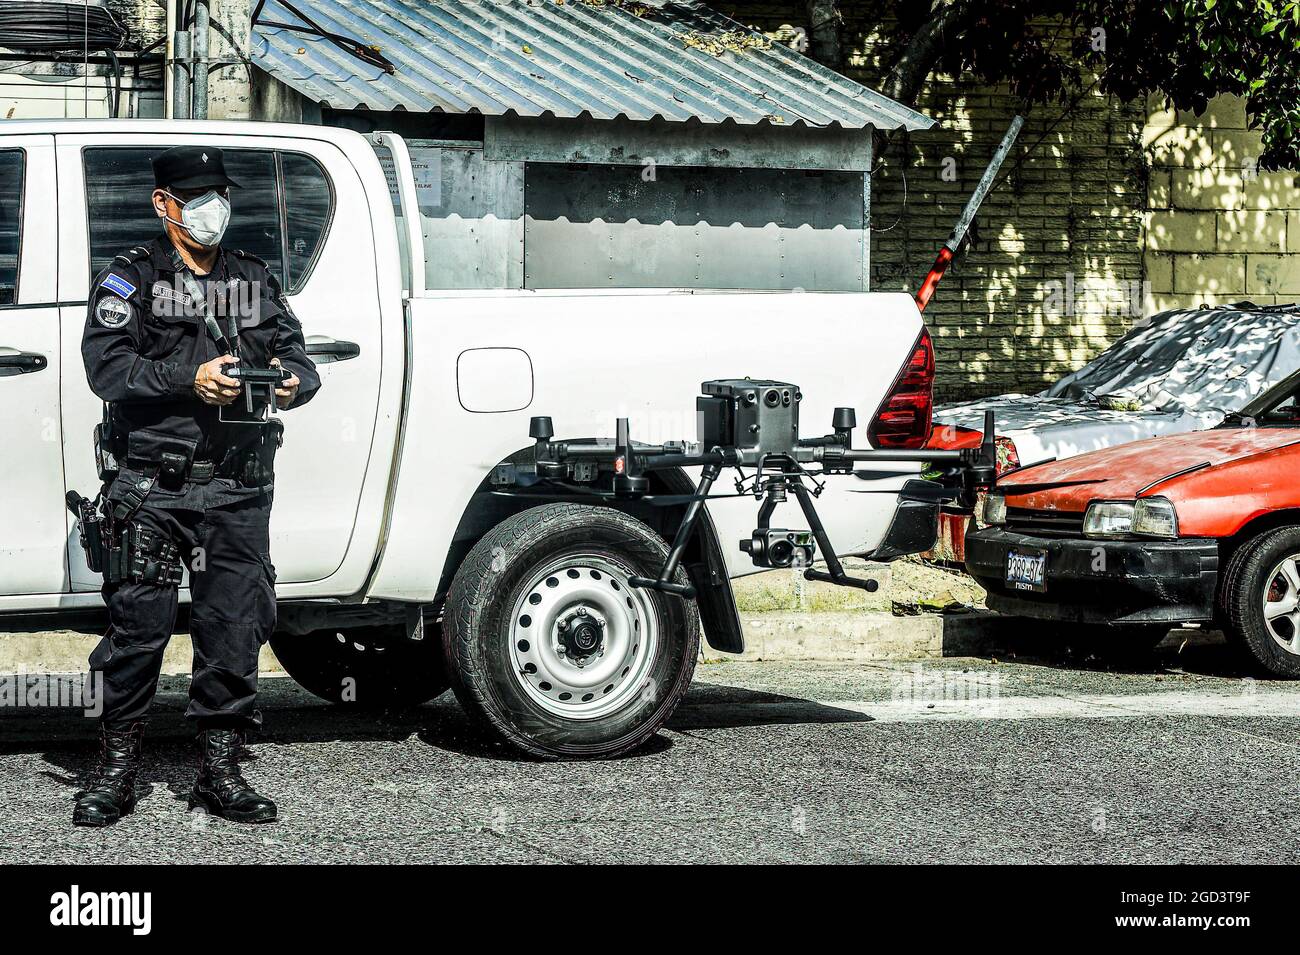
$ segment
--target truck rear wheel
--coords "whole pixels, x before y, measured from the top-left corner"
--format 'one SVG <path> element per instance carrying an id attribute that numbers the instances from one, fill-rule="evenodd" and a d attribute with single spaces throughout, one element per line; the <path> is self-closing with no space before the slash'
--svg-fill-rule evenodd
<path id="1" fill-rule="evenodd" d="M 1228 621 L 1228 634 L 1261 666 L 1275 676 L 1300 679 L 1300 527 L 1284 527 L 1268 531 L 1238 549 L 1231 559 L 1224 575 L 1222 602 Z"/>
<path id="2" fill-rule="evenodd" d="M 667 544 L 643 522 L 610 508 L 558 503 L 529 509 L 503 521 L 476 544 L 454 577 L 446 607 L 444 646 L 453 689 L 467 710 L 518 749 L 541 758 L 609 758 L 627 753 L 649 740 L 669 717 L 689 685 L 699 648 L 699 618 L 693 601 L 628 585 L 631 576 L 655 576 L 667 555 Z M 688 582 L 679 569 L 677 582 Z"/>
<path id="3" fill-rule="evenodd" d="M 330 702 L 375 709 L 415 706 L 434 698 L 446 690 L 448 685 L 438 634 L 432 627 L 424 641 L 411 641 L 401 626 L 373 626 L 322 630 L 304 634 L 277 633 L 269 639 L 272 650 L 288 675 L 309 692 Z"/>

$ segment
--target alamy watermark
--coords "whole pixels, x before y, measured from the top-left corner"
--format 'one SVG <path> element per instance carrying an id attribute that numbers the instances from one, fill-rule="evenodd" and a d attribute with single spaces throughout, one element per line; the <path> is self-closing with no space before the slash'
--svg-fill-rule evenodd
<path id="1" fill-rule="evenodd" d="M 891 679 L 891 700 L 928 703 L 970 701 L 997 705 L 1001 698 L 999 673 L 987 671 L 926 668 L 923 663 L 917 662 L 908 670 L 895 673 Z"/>
<path id="2" fill-rule="evenodd" d="M 0 674 L 0 708 L 44 709 L 48 708 L 81 709 L 86 717 L 98 718 L 103 712 L 103 674 L 99 672 L 83 673 L 31 673 L 19 672 Z"/>
<path id="3" fill-rule="evenodd" d="M 224 281 L 207 282 L 202 300 L 196 300 L 186 288 L 180 274 L 171 282 L 157 280 L 151 288 L 152 310 L 155 317 L 203 317 L 209 315 L 257 321 L 261 318 L 262 290 L 260 281 L 235 278 Z"/>
<path id="4" fill-rule="evenodd" d="M 74 883 L 67 892 L 54 892 L 50 898 L 51 909 L 49 919 L 51 925 L 57 927 L 100 926 L 117 926 L 130 927 L 133 935 L 140 936 L 151 934 L 152 893 L 148 891 L 84 891 Z"/>
<path id="5" fill-rule="evenodd" d="M 1071 317 L 1081 312 L 1120 315 L 1137 318 L 1144 314 L 1145 304 L 1151 293 L 1150 281 L 1137 279 L 1120 281 L 1088 278 L 1077 279 L 1074 273 L 1066 273 L 1063 280 L 1051 280 L 1043 284 L 1043 312 L 1050 317 Z"/>

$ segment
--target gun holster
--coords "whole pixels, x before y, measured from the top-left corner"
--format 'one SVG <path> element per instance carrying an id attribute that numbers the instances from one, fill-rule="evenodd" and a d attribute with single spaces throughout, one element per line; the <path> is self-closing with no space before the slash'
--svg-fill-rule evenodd
<path id="1" fill-rule="evenodd" d="M 75 492 L 68 492 L 67 506 L 77 517 L 79 537 L 88 567 L 92 572 L 102 573 L 107 583 L 146 583 L 159 585 L 180 584 L 183 570 L 179 549 L 168 537 L 127 517 L 118 519 L 114 515 L 112 502 L 91 501 Z M 120 501 L 115 509 L 121 511 Z"/>
<path id="2" fill-rule="evenodd" d="M 66 497 L 68 509 L 76 516 L 79 537 L 88 568 L 93 572 L 102 573 L 106 565 L 110 522 L 99 506 L 98 500 L 92 501 L 71 490 Z"/>

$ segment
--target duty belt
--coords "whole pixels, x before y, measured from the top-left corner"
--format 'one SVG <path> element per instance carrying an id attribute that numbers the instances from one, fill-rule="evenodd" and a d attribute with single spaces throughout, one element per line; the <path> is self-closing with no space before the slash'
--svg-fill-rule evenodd
<path id="1" fill-rule="evenodd" d="M 197 461 L 186 463 L 186 456 L 167 453 L 163 453 L 161 462 L 127 458 L 128 466 L 139 470 L 143 476 L 129 486 L 118 500 L 113 504 L 112 515 L 116 522 L 123 523 L 130 519 L 141 507 L 156 484 L 161 483 L 173 489 L 179 489 L 185 481 L 200 485 L 210 483 L 215 475 L 216 467 L 213 461 Z"/>
<path id="2" fill-rule="evenodd" d="M 154 475 L 161 484 L 177 486 L 184 482 L 202 485 L 209 483 L 216 475 L 217 467 L 214 461 L 206 460 L 194 461 L 187 464 L 183 455 L 164 454 L 161 462 L 156 460 L 127 458 L 127 466 L 148 475 Z"/>

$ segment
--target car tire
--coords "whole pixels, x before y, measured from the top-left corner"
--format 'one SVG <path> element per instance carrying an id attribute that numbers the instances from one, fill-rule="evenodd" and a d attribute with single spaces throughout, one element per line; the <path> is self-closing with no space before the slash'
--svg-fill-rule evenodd
<path id="1" fill-rule="evenodd" d="M 611 508 L 557 502 L 533 508 L 504 520 L 474 546 L 454 577 L 446 605 L 444 647 L 452 688 L 469 714 L 520 751 L 539 758 L 613 758 L 633 751 L 657 733 L 689 687 L 699 649 L 700 627 L 695 601 L 628 585 L 631 576 L 656 577 L 669 551 L 663 539 L 641 521 Z M 679 569 L 675 581 L 686 584 L 686 575 Z"/>
<path id="2" fill-rule="evenodd" d="M 1221 597 L 1227 620 L 1227 633 L 1260 667 L 1275 676 L 1293 679 L 1300 678 L 1300 527 L 1284 527 L 1268 531 L 1240 547 L 1232 557 L 1224 574 L 1224 590 Z"/>
<path id="3" fill-rule="evenodd" d="M 405 708 L 427 702 L 444 692 L 449 687 L 437 628 L 429 628 L 427 637 L 421 641 L 409 640 L 402 626 L 372 626 L 319 630 L 304 634 L 276 633 L 269 641 L 274 654 L 290 677 L 311 693 L 330 702 L 367 709 Z"/>

